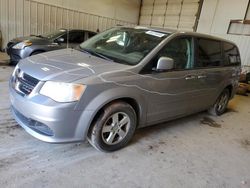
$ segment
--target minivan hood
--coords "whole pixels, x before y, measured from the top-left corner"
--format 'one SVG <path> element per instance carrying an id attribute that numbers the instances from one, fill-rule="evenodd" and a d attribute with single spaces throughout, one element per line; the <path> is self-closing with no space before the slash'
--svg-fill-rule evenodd
<path id="1" fill-rule="evenodd" d="M 74 49 L 61 49 L 63 50 L 58 50 L 44 53 L 29 57 L 22 60 L 20 62 L 18 65 L 20 69 L 31 76 L 36 78 L 42 81 L 53 80 L 51 81 L 66 82 L 71 82 L 87 77 L 94 75 L 97 75 L 102 73 L 125 69 L 130 67 L 129 65 L 125 65 L 105 60 Z"/>

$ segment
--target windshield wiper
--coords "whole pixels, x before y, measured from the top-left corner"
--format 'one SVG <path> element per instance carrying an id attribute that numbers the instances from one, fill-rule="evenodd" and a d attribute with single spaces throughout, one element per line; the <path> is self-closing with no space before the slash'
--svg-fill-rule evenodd
<path id="1" fill-rule="evenodd" d="M 91 54 L 89 51 L 84 49 L 80 47 L 76 47 L 76 49 L 82 52 L 89 54 Z"/>
<path id="2" fill-rule="evenodd" d="M 80 47 L 80 51 L 93 55 L 101 58 L 109 61 L 113 61 L 113 60 L 106 56 L 102 54 L 92 50 L 81 48 Z"/>

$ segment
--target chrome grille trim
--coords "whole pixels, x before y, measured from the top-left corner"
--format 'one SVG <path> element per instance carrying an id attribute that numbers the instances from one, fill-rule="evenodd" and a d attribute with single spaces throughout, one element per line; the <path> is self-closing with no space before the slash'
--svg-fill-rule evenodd
<path id="1" fill-rule="evenodd" d="M 12 77 L 12 86 L 17 92 L 23 96 L 29 95 L 37 85 L 39 82 L 39 80 L 25 73 L 19 68 L 17 68 L 14 73 Z"/>

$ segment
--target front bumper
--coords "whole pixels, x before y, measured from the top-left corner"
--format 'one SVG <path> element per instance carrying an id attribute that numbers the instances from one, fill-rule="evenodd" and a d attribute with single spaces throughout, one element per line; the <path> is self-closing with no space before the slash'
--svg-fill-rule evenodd
<path id="1" fill-rule="evenodd" d="M 11 110 L 13 115 L 15 119 L 28 133 L 37 138 L 43 141 L 53 143 L 76 142 L 81 141 L 85 141 L 89 125 L 89 120 L 93 112 L 94 111 L 81 111 L 75 110 L 76 103 L 58 103 L 47 98 L 47 97 L 40 95 L 36 95 L 31 97 L 27 96 L 22 96 L 17 93 L 10 85 L 10 90 Z"/>
<path id="2" fill-rule="evenodd" d="M 25 58 L 29 56 L 30 56 L 31 52 L 32 54 L 32 49 L 28 48 L 30 47 L 26 47 L 23 49 L 15 49 L 11 48 L 13 47 L 13 45 L 6 48 L 7 55 L 8 54 L 10 57 L 10 61 L 14 63 L 18 63 L 20 60 Z"/>

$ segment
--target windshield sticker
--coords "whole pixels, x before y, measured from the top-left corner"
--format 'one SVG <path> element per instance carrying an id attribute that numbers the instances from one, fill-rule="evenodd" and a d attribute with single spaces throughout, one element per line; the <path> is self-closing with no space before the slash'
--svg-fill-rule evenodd
<path id="1" fill-rule="evenodd" d="M 44 71 L 49 71 L 50 69 L 46 67 L 40 68 Z"/>
<path id="2" fill-rule="evenodd" d="M 86 67 L 88 67 L 91 66 L 85 63 L 78 63 L 79 66 Z"/>
<path id="3" fill-rule="evenodd" d="M 164 36 L 165 36 L 165 34 L 153 31 L 148 31 L 145 33 L 153 36 L 160 37 L 160 38 Z"/>

